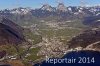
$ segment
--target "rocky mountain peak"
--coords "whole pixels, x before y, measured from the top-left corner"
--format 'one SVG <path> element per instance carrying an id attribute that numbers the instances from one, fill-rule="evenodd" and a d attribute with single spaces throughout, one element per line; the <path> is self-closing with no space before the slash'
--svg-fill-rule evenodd
<path id="1" fill-rule="evenodd" d="M 62 3 L 59 3 L 57 7 L 57 10 L 62 11 L 67 11 L 67 10 L 66 6 Z"/>
<path id="2" fill-rule="evenodd" d="M 53 9 L 52 8 L 49 4 L 45 4 L 39 9 L 43 10 L 52 11 Z"/>

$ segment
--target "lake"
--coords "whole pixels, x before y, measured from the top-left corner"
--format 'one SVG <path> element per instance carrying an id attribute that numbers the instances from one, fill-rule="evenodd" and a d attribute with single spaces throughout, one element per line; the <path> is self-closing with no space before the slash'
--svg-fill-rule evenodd
<path id="1" fill-rule="evenodd" d="M 75 52 L 77 51 L 73 51 L 69 53 L 68 53 L 61 58 L 50 58 L 46 60 L 40 64 L 36 64 L 33 66 L 100 66 L 100 52 L 94 51 L 83 51 Z"/>

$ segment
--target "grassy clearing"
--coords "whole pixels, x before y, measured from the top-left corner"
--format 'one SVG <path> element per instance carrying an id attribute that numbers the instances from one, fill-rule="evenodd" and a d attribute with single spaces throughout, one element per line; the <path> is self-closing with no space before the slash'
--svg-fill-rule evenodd
<path id="1" fill-rule="evenodd" d="M 40 58 L 41 58 L 41 56 L 37 56 L 38 51 L 39 53 L 40 47 L 36 47 L 38 48 L 33 48 L 29 50 L 29 54 L 31 54 L 27 57 L 25 58 L 28 60 L 34 61 Z"/>
<path id="2" fill-rule="evenodd" d="M 42 29 L 38 31 L 41 35 L 43 37 L 51 38 L 56 37 L 61 40 L 61 41 L 65 43 L 69 40 L 74 36 L 78 35 L 81 31 L 82 30 L 74 29 L 64 28 L 66 29 L 56 29 L 58 30 L 52 29 L 45 30 L 43 29 L 42 31 Z"/>

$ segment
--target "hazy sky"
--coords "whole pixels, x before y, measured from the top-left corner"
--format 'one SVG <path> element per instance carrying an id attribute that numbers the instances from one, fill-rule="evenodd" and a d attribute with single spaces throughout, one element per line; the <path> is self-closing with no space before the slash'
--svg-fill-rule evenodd
<path id="1" fill-rule="evenodd" d="M 0 9 L 10 8 L 21 7 L 26 7 L 37 8 L 42 6 L 42 4 L 47 3 L 48 3 L 53 6 L 57 6 L 57 0 L 0 0 Z M 75 6 L 80 5 L 79 2 L 80 4 L 80 0 L 63 0 L 63 2 L 64 2 L 66 6 Z M 85 4 L 91 5 L 95 5 L 100 4 L 100 0 L 83 0 L 87 3 Z"/>

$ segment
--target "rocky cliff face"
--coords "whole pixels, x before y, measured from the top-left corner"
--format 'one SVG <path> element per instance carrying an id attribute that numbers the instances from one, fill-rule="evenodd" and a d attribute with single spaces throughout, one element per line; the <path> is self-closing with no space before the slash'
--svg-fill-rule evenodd
<path id="1" fill-rule="evenodd" d="M 0 51 L 0 60 L 2 58 L 6 55 L 6 51 Z"/>
<path id="2" fill-rule="evenodd" d="M 84 18 L 83 24 L 88 25 L 94 27 L 100 27 L 100 15 L 95 15 L 97 16 L 92 16 Z"/>
<path id="3" fill-rule="evenodd" d="M 73 40 L 69 41 L 69 48 L 75 48 L 79 47 L 86 48 L 88 50 L 89 49 L 93 49 L 98 50 L 99 49 L 100 51 L 99 47 L 100 49 L 100 29 L 98 27 L 97 29 L 95 28 L 96 29 L 87 30 L 77 36 L 71 39 Z"/>
<path id="4" fill-rule="evenodd" d="M 63 3 L 59 3 L 57 7 L 57 10 L 64 12 L 68 11 L 67 10 L 67 8 Z"/>
<path id="5" fill-rule="evenodd" d="M 40 8 L 42 10 L 53 11 L 53 7 L 49 6 L 51 5 L 46 4 L 44 5 Z"/>
<path id="6" fill-rule="evenodd" d="M 19 44 L 24 40 L 23 29 L 24 28 L 22 28 L 8 19 L 3 18 L 1 22 L 0 23 L 0 45 L 9 44 Z"/>

